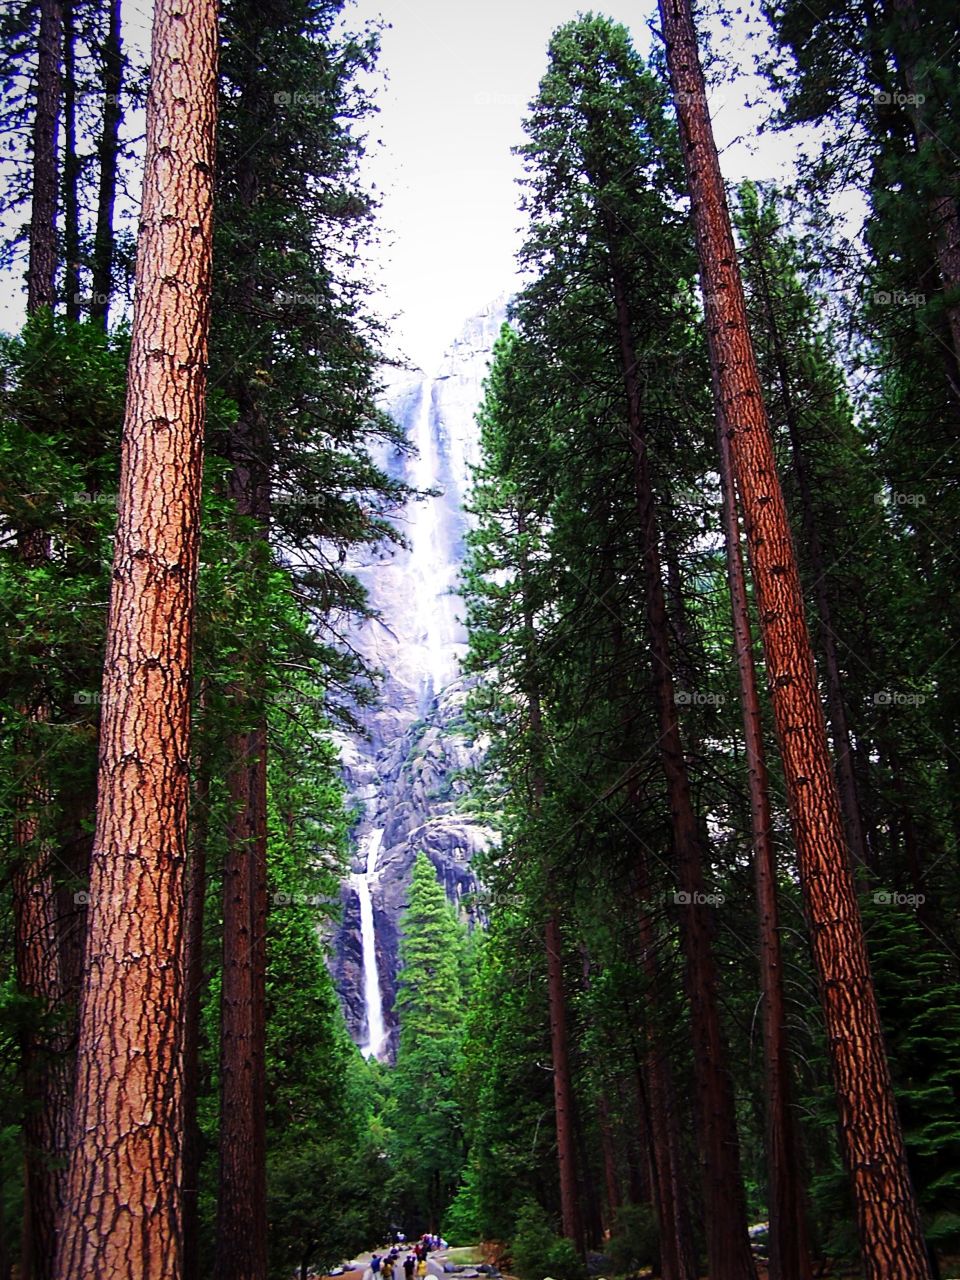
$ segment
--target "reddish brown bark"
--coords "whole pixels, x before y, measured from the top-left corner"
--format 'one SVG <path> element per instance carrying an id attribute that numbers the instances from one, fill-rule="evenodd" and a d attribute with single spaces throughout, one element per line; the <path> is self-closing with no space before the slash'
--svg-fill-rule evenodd
<path id="1" fill-rule="evenodd" d="M 775 464 L 770 431 L 746 315 L 745 301 L 688 0 L 660 0 L 660 11 L 692 203 L 704 295 L 711 300 L 706 312 L 709 343 L 746 523 L 748 546 L 812 947 L 833 1068 L 843 1152 L 851 1177 L 867 1280 L 928 1280 L 930 1271 L 899 1124 L 826 735 L 807 628 L 797 561 Z"/>
<path id="2" fill-rule="evenodd" d="M 122 450 L 117 531 L 103 685 L 97 819 L 93 853 L 71 1156 L 55 1273 L 59 1280 L 179 1280 L 181 1273 L 180 1206 L 182 1123 L 183 871 L 187 850 L 191 648 L 198 554 L 212 242 L 212 208 L 216 105 L 217 26 L 215 4 L 202 0 L 185 7 L 174 0 L 157 0 L 154 19 L 137 280 Z"/>
<path id="3" fill-rule="evenodd" d="M 801 522 L 812 574 L 812 588 L 820 624 L 820 635 L 826 679 L 827 703 L 833 737 L 841 807 L 851 853 L 856 863 L 866 868 L 870 861 L 855 773 L 853 749 L 829 592 L 829 566 L 821 545 L 810 478 L 784 343 L 763 261 L 763 246 L 755 245 L 758 279 L 766 326 L 770 335 L 788 432 L 801 512 Z"/>
<path id="4" fill-rule="evenodd" d="M 802 1187 L 799 1178 L 799 1151 L 792 1109 L 776 878 L 776 856 L 773 843 L 768 779 L 751 630 L 729 446 L 721 415 L 717 417 L 723 520 L 732 611 L 734 640 L 740 687 L 751 816 L 758 925 L 763 1022 L 769 1227 L 768 1252 L 770 1280 L 810 1280 L 811 1272 Z"/>
<path id="5" fill-rule="evenodd" d="M 33 172 L 27 282 L 27 310 L 29 315 L 43 306 L 53 306 L 55 299 L 57 184 L 57 138 L 60 101 L 63 16 L 60 0 L 41 0 L 38 48 L 37 93 L 33 132 Z"/>

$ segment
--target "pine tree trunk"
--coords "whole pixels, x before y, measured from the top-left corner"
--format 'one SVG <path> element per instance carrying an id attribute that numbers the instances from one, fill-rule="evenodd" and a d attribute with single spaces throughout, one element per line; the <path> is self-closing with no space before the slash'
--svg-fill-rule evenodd
<path id="1" fill-rule="evenodd" d="M 937 155 L 940 181 L 943 189 L 928 200 L 928 222 L 942 284 L 948 297 L 945 309 L 953 353 L 954 391 L 960 394 L 960 239 L 960 212 L 956 157 L 953 153 L 947 154 L 929 117 L 931 96 L 927 77 L 919 61 L 918 51 L 926 47 L 914 0 L 892 0 L 892 9 L 899 19 L 900 37 L 895 53 L 912 100 L 908 104 L 918 151 L 926 150 Z"/>
<path id="2" fill-rule="evenodd" d="M 747 1280 L 755 1275 L 748 1234 L 732 1086 L 726 1065 L 727 1053 L 719 1017 L 716 969 L 712 949 L 702 851 L 679 724 L 654 500 L 643 430 L 640 392 L 636 374 L 637 359 L 631 331 L 626 287 L 614 255 L 613 228 L 608 228 L 612 283 L 627 404 L 629 434 L 643 544 L 643 575 L 654 687 L 660 734 L 658 749 L 668 793 L 679 886 L 681 890 L 680 933 L 685 959 L 685 979 L 691 1011 L 697 1108 L 708 1251 L 712 1280 Z"/>
<path id="3" fill-rule="evenodd" d="M 265 1149 L 262 1116 L 265 1098 L 261 1080 L 264 1059 L 263 1022 L 257 1007 L 263 1000 L 260 944 L 260 885 L 266 836 L 266 809 L 265 738 L 258 730 L 233 736 L 229 746 L 231 760 L 228 783 L 231 812 L 223 892 L 223 962 L 221 1004 L 221 1055 L 220 1168 L 215 1275 L 219 1280 L 264 1280 L 266 1267 Z"/>
<path id="4" fill-rule="evenodd" d="M 758 279 L 766 322 L 771 339 L 784 410 L 801 509 L 801 520 L 813 581 L 813 593 L 820 624 L 820 634 L 826 678 L 827 702 L 834 744 L 841 807 L 847 836 L 854 862 L 867 869 L 871 860 L 866 838 L 854 766 L 853 748 L 828 588 L 829 568 L 821 546 L 811 485 L 783 340 L 762 258 L 763 247 L 757 244 Z"/>
<path id="5" fill-rule="evenodd" d="M 224 880 L 224 973 L 221 1000 L 220 1194 L 218 1199 L 216 1280 L 265 1280 L 267 1269 L 265 1019 L 267 874 L 267 729 L 262 705 L 265 656 L 260 638 L 255 636 L 235 699 L 238 710 L 251 724 L 233 735 L 228 744 L 231 817 Z M 239 387 L 240 415 L 228 441 L 232 465 L 228 491 L 239 515 L 256 520 L 254 558 L 258 568 L 265 568 L 269 558 L 267 539 L 270 505 L 270 481 L 265 430 L 248 388 Z"/>
<path id="6" fill-rule="evenodd" d="M 655 1197 L 660 1233 L 662 1280 L 696 1280 L 697 1272 L 692 1236 L 687 1192 L 680 1160 L 680 1144 L 669 1062 L 662 1040 L 662 1029 L 657 988 L 659 977 L 656 955 L 656 930 L 646 903 L 650 893 L 645 851 L 639 846 L 636 857 L 638 912 L 638 939 L 650 1013 L 647 1029 L 648 1045 L 645 1062 Z"/>
<path id="7" fill-rule="evenodd" d="M 17 868 L 12 878 L 15 919 L 15 960 L 19 991 L 37 1002 L 36 1016 L 43 1021 L 25 1032 L 22 1047 L 25 1111 L 23 1126 L 25 1161 L 24 1215 L 21 1248 L 21 1274 L 25 1280 L 48 1280 L 52 1276 L 57 1220 L 63 1201 L 63 1163 L 69 1151 L 68 1107 L 72 1069 L 60 958 L 56 895 L 48 854 L 41 852 L 36 858 Z M 28 849 L 36 834 L 36 819 L 26 811 L 17 818 L 15 838 L 18 848 Z"/>
<path id="8" fill-rule="evenodd" d="M 212 243 L 212 180 L 215 156 L 217 20 L 212 0 L 189 5 L 157 0 L 154 17 L 143 192 L 116 539 L 103 685 L 97 821 L 92 861 L 84 988 L 80 1010 L 77 1084 L 66 1205 L 58 1230 L 57 1280 L 178 1280 L 181 1275 L 183 869 L 187 853 L 191 648 L 198 557 Z"/>
<path id="9" fill-rule="evenodd" d="M 806 624 L 800 580 L 747 321 L 745 301 L 688 0 L 659 0 L 696 229 L 711 355 L 721 396 L 721 411 L 730 428 L 731 453 L 746 521 L 749 550 L 806 909 L 836 1087 L 843 1152 L 851 1177 L 867 1280 L 929 1280 L 930 1272 L 903 1144 L 829 752 Z"/>
<path id="10" fill-rule="evenodd" d="M 63 59 L 64 153 L 63 176 L 64 238 L 64 284 L 65 314 L 69 320 L 78 321 L 80 313 L 80 266 L 79 183 L 80 169 L 76 140 L 76 63 L 74 11 L 75 0 L 63 0 Z"/>
<path id="11" fill-rule="evenodd" d="M 717 418 L 724 530 L 733 621 L 733 634 L 740 686 L 751 815 L 758 923 L 763 1021 L 767 1169 L 769 1216 L 768 1256 L 770 1280 L 809 1280 L 812 1274 L 807 1239 L 804 1199 L 800 1182 L 799 1149 L 792 1109 L 776 878 L 776 856 L 773 844 L 768 780 L 747 596 L 729 446 L 721 414 Z"/>
<path id="12" fill-rule="evenodd" d="M 96 225 L 93 250 L 90 316 L 107 328 L 110 300 L 113 288 L 114 234 L 113 223 L 117 180 L 123 63 L 121 40 L 121 0 L 105 0 L 109 7 L 108 29 L 102 58 L 104 99 L 102 126 L 98 149 L 99 180 Z"/>
<path id="13" fill-rule="evenodd" d="M 562 1225 L 562 1233 L 583 1254 L 583 1233 L 577 1188 L 577 1163 L 575 1142 L 573 1089 L 570 1070 L 561 938 L 557 911 L 552 900 L 551 871 L 549 866 L 544 868 L 548 894 L 548 916 L 545 928 L 545 942 L 548 976 L 548 1000 Z M 534 813 L 540 809 L 545 793 L 545 784 L 541 753 L 543 749 L 543 725 L 541 699 L 536 674 L 536 641 L 533 614 L 527 598 L 527 556 L 523 550 L 520 556 L 519 586 L 524 598 L 524 642 L 528 670 L 525 677 L 530 732 L 534 755 L 531 771 L 531 803 Z M 520 512 L 517 519 L 517 534 L 522 541 L 526 532 L 525 516 Z"/>
<path id="14" fill-rule="evenodd" d="M 568 1053 L 568 1038 L 561 938 L 557 915 L 554 911 L 548 918 L 545 936 L 548 970 L 549 1013 L 553 1072 L 554 1096 L 563 1235 L 572 1241 L 582 1254 L 584 1245 L 577 1190 L 577 1170 L 573 1092 Z"/>
<path id="15" fill-rule="evenodd" d="M 622 1203 L 612 1127 L 608 1099 L 605 1091 L 601 1090 L 597 1103 L 598 1119 L 604 1174 L 607 1207 L 606 1228 L 613 1232 L 617 1213 Z"/>
<path id="16" fill-rule="evenodd" d="M 27 283 L 27 310 L 30 315 L 44 305 L 53 307 L 55 301 L 57 186 L 57 141 L 61 83 L 61 58 L 63 23 L 61 0 L 40 0 L 40 12 L 36 108 L 33 131 L 33 176 Z"/>
<path id="17" fill-rule="evenodd" d="M 206 852 L 208 833 L 210 771 L 206 762 L 200 758 L 195 769 L 196 783 L 190 810 L 190 845 L 185 876 L 184 1011 L 183 1087 L 184 1099 L 183 1194 L 182 1217 L 183 1245 L 183 1280 L 199 1280 L 199 1184 L 202 1148 L 201 1134 L 198 1121 L 198 1101 L 200 1078 L 200 1021 L 204 981 L 203 946 L 206 887 Z M 201 692 L 200 703 L 202 708 L 204 698 Z"/>

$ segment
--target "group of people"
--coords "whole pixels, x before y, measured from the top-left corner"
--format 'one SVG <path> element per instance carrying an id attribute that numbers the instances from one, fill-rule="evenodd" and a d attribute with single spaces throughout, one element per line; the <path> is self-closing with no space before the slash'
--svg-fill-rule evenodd
<path id="1" fill-rule="evenodd" d="M 374 1253 L 371 1259 L 370 1268 L 375 1280 L 400 1280 L 399 1272 L 402 1267 L 403 1280 L 422 1280 L 427 1274 L 427 1262 L 430 1252 L 442 1247 L 445 1243 L 439 1236 L 425 1233 L 418 1241 L 407 1250 L 401 1262 L 401 1246 L 405 1244 L 405 1235 L 401 1232 L 397 1232 L 393 1247 L 386 1253 L 382 1255 Z"/>

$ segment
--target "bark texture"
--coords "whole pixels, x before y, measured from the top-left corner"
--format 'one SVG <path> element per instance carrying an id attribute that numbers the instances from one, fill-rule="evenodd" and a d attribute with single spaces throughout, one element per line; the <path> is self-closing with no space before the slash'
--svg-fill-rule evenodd
<path id="1" fill-rule="evenodd" d="M 660 11 L 695 221 L 710 350 L 745 518 L 749 552 L 812 947 L 818 978 L 838 1103 L 841 1144 L 851 1179 L 867 1280 L 928 1280 L 930 1271 L 899 1124 L 840 809 L 805 617 L 800 581 L 747 319 L 745 301 L 688 0 L 660 0 Z"/>
<path id="2" fill-rule="evenodd" d="M 33 174 L 27 282 L 27 310 L 30 315 L 44 305 L 53 307 L 55 300 L 57 185 L 57 141 L 61 86 L 61 68 L 63 29 L 63 12 L 60 0 L 41 0 L 40 11 L 36 107 L 33 131 Z"/>
<path id="3" fill-rule="evenodd" d="M 180 1200 L 182 1144 L 183 880 L 187 843 L 191 646 L 198 553 L 212 242 L 212 207 L 216 104 L 217 22 L 213 0 L 156 0 L 136 294 L 122 451 L 118 520 L 103 687 L 97 819 L 93 852 L 71 1157 L 55 1273 L 59 1280 L 178 1280 L 182 1273 Z"/>

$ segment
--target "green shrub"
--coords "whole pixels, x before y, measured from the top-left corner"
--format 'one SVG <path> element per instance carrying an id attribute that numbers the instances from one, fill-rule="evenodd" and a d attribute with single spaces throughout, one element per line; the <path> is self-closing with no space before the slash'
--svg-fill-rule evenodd
<path id="1" fill-rule="evenodd" d="M 519 1211 L 512 1246 L 512 1269 L 521 1280 L 543 1280 L 548 1276 L 556 1280 L 586 1280 L 587 1274 L 585 1264 L 570 1241 L 556 1235 L 543 1208 L 534 1201 L 526 1201 Z"/>
<path id="2" fill-rule="evenodd" d="M 617 1212 L 612 1233 L 604 1251 L 610 1259 L 617 1274 L 628 1275 L 643 1267 L 659 1268 L 659 1231 L 655 1213 L 649 1205 L 623 1205 Z"/>

